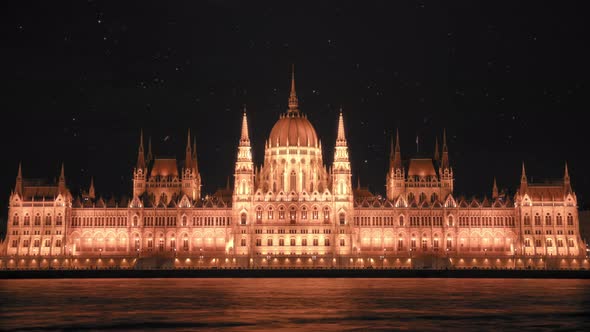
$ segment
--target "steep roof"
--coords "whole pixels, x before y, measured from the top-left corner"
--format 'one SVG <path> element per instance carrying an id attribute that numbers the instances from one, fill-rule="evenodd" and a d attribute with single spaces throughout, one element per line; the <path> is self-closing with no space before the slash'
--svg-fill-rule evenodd
<path id="1" fill-rule="evenodd" d="M 436 172 L 432 160 L 428 158 L 420 159 L 416 158 L 410 160 L 408 171 L 408 176 L 418 176 L 422 177 L 427 176 L 436 176 Z"/>
<path id="2" fill-rule="evenodd" d="M 154 164 L 150 173 L 152 177 L 157 176 L 167 176 L 178 177 L 179 173 L 178 172 L 178 168 L 176 159 L 165 159 L 162 158 L 154 160 Z"/>

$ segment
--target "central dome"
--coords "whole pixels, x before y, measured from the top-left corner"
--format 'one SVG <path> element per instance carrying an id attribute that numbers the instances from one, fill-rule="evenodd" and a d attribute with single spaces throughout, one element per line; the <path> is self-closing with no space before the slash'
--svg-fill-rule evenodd
<path id="1" fill-rule="evenodd" d="M 270 134 L 269 141 L 270 146 L 274 147 L 278 146 L 282 147 L 293 146 L 303 146 L 318 147 L 318 140 L 316 132 L 314 128 L 307 118 L 298 112 L 289 112 L 278 120 L 272 129 Z"/>
<path id="2" fill-rule="evenodd" d="M 291 88 L 289 100 L 289 107 L 287 113 L 281 116 L 272 129 L 270 134 L 269 141 L 271 147 L 305 146 L 308 147 L 318 147 L 318 140 L 316 132 L 312 124 L 308 121 L 307 117 L 301 114 L 298 108 L 298 100 L 296 95 L 295 86 L 294 70 L 293 69 L 291 80 Z"/>

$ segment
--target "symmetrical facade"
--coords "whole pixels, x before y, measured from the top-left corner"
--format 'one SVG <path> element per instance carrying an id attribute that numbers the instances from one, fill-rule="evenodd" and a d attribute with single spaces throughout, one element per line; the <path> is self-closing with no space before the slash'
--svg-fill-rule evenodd
<path id="1" fill-rule="evenodd" d="M 73 197 L 68 189 L 63 164 L 58 183 L 49 185 L 23 178 L 20 164 L 14 190 L 10 198 L 7 237 L 3 244 L 4 266 L 30 265 L 34 261 L 39 265 L 105 264 L 128 265 L 149 257 L 173 257 L 176 264 L 191 266 L 199 265 L 262 266 L 271 265 L 292 266 L 310 264 L 314 266 L 415 266 L 419 261 L 423 266 L 442 265 L 538 266 L 552 260 L 558 267 L 581 267 L 587 265 L 586 248 L 580 237 L 577 201 L 566 166 L 563 181 L 539 184 L 528 183 L 523 164 L 520 187 L 512 198 L 498 192 L 495 181 L 490 198 L 466 200 L 453 195 L 454 176 L 444 133 L 441 152 L 437 142 L 433 158 L 413 158 L 402 160 L 399 135 L 392 144 L 389 169 L 386 179 L 386 197 L 375 196 L 366 190 L 352 186 L 350 161 L 342 111 L 339 116 L 333 163 L 329 168 L 323 161 L 322 144 L 306 115 L 300 113 L 293 75 L 287 112 L 276 122 L 265 145 L 264 162 L 256 168 L 252 157 L 247 116 L 244 111 L 235 167 L 234 188 L 227 187 L 209 196 L 202 195 L 196 148 L 189 131 L 185 158 L 181 166 L 176 159 L 154 158 L 149 143 L 146 157 L 141 134 L 136 166 L 133 172 L 133 194 L 129 200 L 105 200 L 96 197 L 93 183 L 83 197 Z"/>

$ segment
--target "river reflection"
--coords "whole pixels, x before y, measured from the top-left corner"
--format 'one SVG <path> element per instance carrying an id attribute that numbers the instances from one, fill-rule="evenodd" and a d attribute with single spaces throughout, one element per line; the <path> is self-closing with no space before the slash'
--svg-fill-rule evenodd
<path id="1" fill-rule="evenodd" d="M 490 330 L 590 330 L 590 280 L 466 279 L 95 279 L 63 279 L 59 280 L 0 280 L 0 329 L 7 330 L 191 330 L 209 328 L 232 331 L 267 330 L 331 331 L 354 330 L 434 330 L 447 331 L 451 329 Z"/>

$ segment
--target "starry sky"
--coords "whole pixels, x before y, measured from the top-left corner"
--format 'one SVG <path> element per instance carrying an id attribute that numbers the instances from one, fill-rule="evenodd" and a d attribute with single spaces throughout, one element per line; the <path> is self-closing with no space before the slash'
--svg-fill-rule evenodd
<path id="1" fill-rule="evenodd" d="M 583 119 L 589 108 L 589 75 L 588 22 L 579 2 L 543 4 L 537 1 L 336 1 L 197 1 L 21 1 L 4 4 L 2 55 L 2 135 L 3 174 L 0 180 L 0 208 L 5 219 L 7 202 L 21 160 L 25 177 L 57 178 L 62 160 L 65 164 L 67 181 L 74 194 L 87 187 L 93 176 L 98 194 L 105 196 L 129 194 L 141 127 L 152 139 L 155 156 L 183 156 L 188 128 L 197 138 L 199 164 L 205 193 L 213 193 L 233 173 L 242 109 L 247 105 L 255 162 L 262 163 L 263 145 L 279 115 L 287 110 L 291 64 L 295 64 L 300 109 L 307 114 L 323 143 L 325 163 L 332 163 L 339 107 L 343 108 L 356 187 L 357 179 L 375 193 L 384 193 L 391 134 L 399 127 L 403 159 L 433 153 L 435 140 L 446 127 L 457 196 L 490 196 L 494 176 L 500 187 L 513 194 L 519 183 L 521 163 L 525 161 L 529 180 L 560 179 L 567 159 L 580 204 L 587 208 L 590 197 L 588 126 Z"/>

